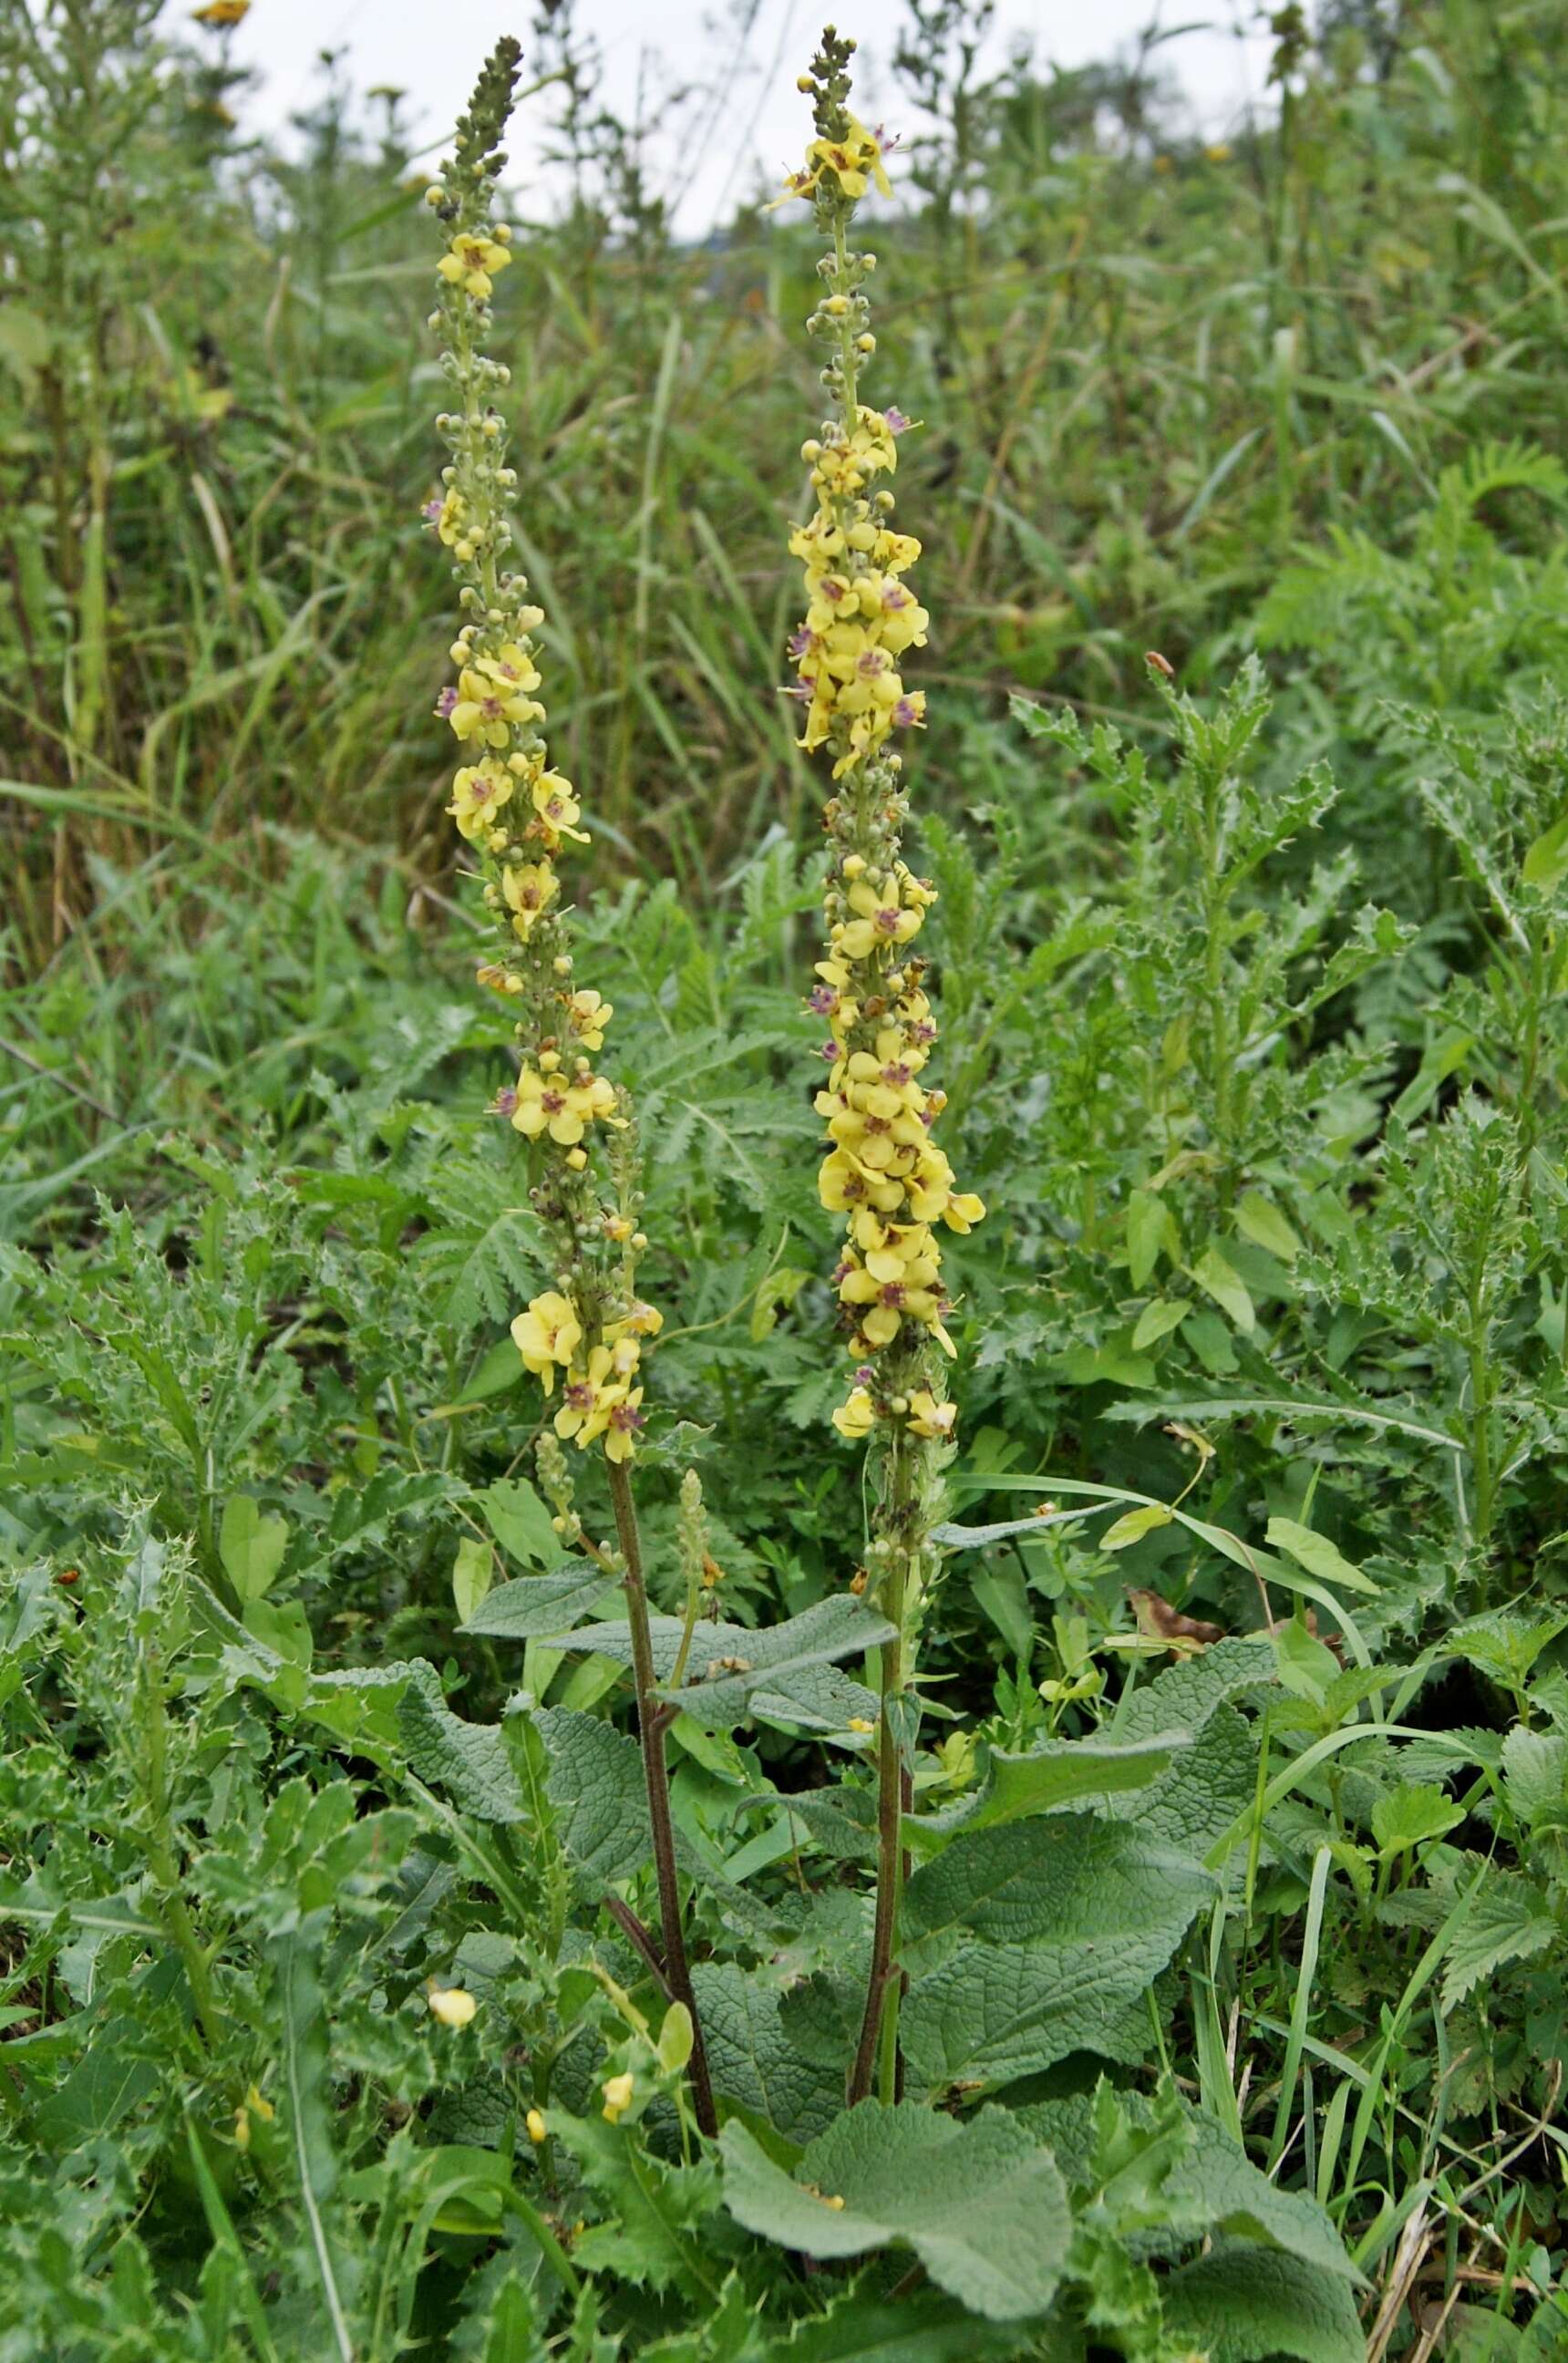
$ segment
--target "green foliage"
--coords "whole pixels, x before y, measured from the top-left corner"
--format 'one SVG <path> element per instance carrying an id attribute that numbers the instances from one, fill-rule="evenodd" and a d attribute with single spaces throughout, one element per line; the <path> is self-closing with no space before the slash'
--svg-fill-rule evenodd
<path id="1" fill-rule="evenodd" d="M 550 11 L 529 65 L 558 69 L 571 197 L 560 222 L 527 221 L 497 309 L 526 429 L 528 564 L 549 591 L 556 706 L 607 876 L 579 913 L 649 1153 L 647 1286 L 664 1312 L 639 1458 L 677 1855 L 721 2135 L 696 2134 L 689 2026 L 671 2007 L 603 1476 L 587 1464 L 570 1523 L 532 1460 L 506 1323 L 550 1283 L 517 1169 L 482 1117 L 505 1072 L 429 817 L 437 585 L 406 560 L 428 486 L 420 346 L 425 243 L 395 104 L 378 139 L 330 81 L 288 163 L 245 143 L 217 48 L 163 47 L 140 0 L 73 0 L 0 28 L 0 614 L 13 901 L 0 1093 L 0 2363 L 1345 2363 L 1419 2347 L 1545 2363 L 1567 2335 L 1561 2090 L 1568 2069 L 1562 51 L 1553 10 L 1335 6 L 1276 28 L 1278 119 L 1207 156 L 1183 130 L 1150 50 L 1126 69 L 991 72 L 980 8 L 921 3 L 898 42 L 920 199 L 881 242 L 884 360 L 926 430 L 900 456 L 900 496 L 925 539 L 940 689 L 921 782 L 951 1112 L 989 1221 L 955 1247 L 952 1326 L 967 1372 L 940 1574 L 903 1725 L 907 1807 L 888 2097 L 848 2111 L 877 1857 L 872 1663 L 884 1629 L 851 1589 L 864 1553 L 857 1457 L 826 1426 L 835 1389 L 814 1124 L 799 1084 L 814 858 L 799 852 L 806 778 L 767 685 L 782 638 L 778 517 L 794 500 L 805 383 L 777 351 L 808 305 L 808 252 L 749 211 L 713 247 L 682 248 L 638 131 L 613 120 L 570 9 Z M 694 1562 L 681 1472 L 702 1470 L 705 1553 Z"/>

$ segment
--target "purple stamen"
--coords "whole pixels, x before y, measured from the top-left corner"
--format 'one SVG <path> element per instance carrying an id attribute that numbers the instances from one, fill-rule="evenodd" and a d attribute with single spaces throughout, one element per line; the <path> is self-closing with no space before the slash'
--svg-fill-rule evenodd
<path id="1" fill-rule="evenodd" d="M 458 693 L 455 687 L 449 684 L 440 691 L 435 711 L 438 718 L 450 718 L 458 700 Z"/>
<path id="2" fill-rule="evenodd" d="M 884 423 L 889 433 L 895 437 L 907 430 L 911 423 L 906 416 L 895 406 L 890 406 L 884 414 Z M 893 143 L 888 143 L 887 152 Z"/>
<path id="3" fill-rule="evenodd" d="M 838 1007 L 839 996 L 835 990 L 825 983 L 819 983 L 813 991 L 808 999 L 808 1006 L 815 1013 L 820 1015 L 829 1015 Z"/>
<path id="4" fill-rule="evenodd" d="M 439 523 L 444 509 L 444 500 L 439 496 L 434 496 L 421 509 L 420 514 L 425 520 L 433 524 Z"/>

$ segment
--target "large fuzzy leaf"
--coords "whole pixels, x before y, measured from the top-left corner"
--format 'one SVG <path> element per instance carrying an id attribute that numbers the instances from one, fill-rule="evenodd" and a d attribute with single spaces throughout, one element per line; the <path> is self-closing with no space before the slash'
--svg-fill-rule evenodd
<path id="1" fill-rule="evenodd" d="M 1040 2070 L 1080 2048 L 1125 2061 L 1140 2058 L 1149 2036 L 1145 1992 L 1212 1892 L 1211 1877 L 1192 1858 L 1148 1846 L 1130 1825 L 1065 1814 L 967 1835 L 910 1881 L 906 1925 L 917 1945 L 940 1959 L 911 1984 L 902 2023 L 908 2070 L 924 2089 L 997 2084 Z"/>
<path id="2" fill-rule="evenodd" d="M 566 1635 L 586 1616 L 602 1616 L 620 1588 L 590 1560 L 578 1560 L 546 1573 L 515 1579 L 488 1593 L 461 1630 L 492 1637 L 522 1640 L 542 1636 Z"/>
<path id="3" fill-rule="evenodd" d="M 793 2179 L 776 2165 L 741 2124 L 731 2123 L 722 2136 L 725 2204 L 746 2228 L 817 2258 L 840 2258 L 890 2245 L 912 2247 L 934 2280 L 984 2318 L 1008 2321 L 1041 2311 L 1051 2303 L 1065 2259 L 1071 2227 L 1065 2188 L 1051 2155 L 1006 2113 L 993 2109 L 962 2123 L 908 2102 L 889 2109 L 869 2101 L 846 2113 L 805 2150 Z"/>
<path id="4" fill-rule="evenodd" d="M 548 1794 L 555 1817 L 557 1836 L 586 1890 L 597 1892 L 613 1881 L 631 1876 L 650 1856 L 651 1843 L 640 1750 L 634 1740 L 600 1718 L 565 1708 L 550 1708 L 536 1713 L 533 1719 L 549 1756 Z"/>
<path id="5" fill-rule="evenodd" d="M 1210 2363 L 1261 2363 L 1263 2357 L 1289 2357 L 1296 2363 L 1364 2363 L 1365 2346 L 1349 2281 L 1338 2274 L 1324 2271 L 1279 2248 L 1227 2240 L 1173 2275 L 1163 2285 L 1163 2305 L 1166 2328 L 1207 2354 Z"/>
<path id="6" fill-rule="evenodd" d="M 1054 1742 L 1022 1755 L 986 1750 L 977 1788 L 954 1806 L 933 1815 L 906 1818 L 906 1842 L 918 1856 L 935 1853 L 959 1833 L 975 1832 L 1030 1816 L 1049 1814 L 1087 1800 L 1106 1798 L 1119 1792 L 1144 1790 L 1169 1769 L 1173 1757 L 1189 1745 L 1186 1733 L 1180 1730 L 1141 1737 L 1127 1745 L 1096 1741 Z"/>
<path id="7" fill-rule="evenodd" d="M 678 1703 L 698 1724 L 715 1729 L 754 1718 L 809 1729 L 843 1731 L 851 1716 L 873 1720 L 879 1710 L 873 1693 L 836 1672 L 836 1661 L 863 1654 L 892 1636 L 892 1625 L 851 1597 L 838 1595 L 816 1603 L 798 1616 L 757 1631 L 729 1623 L 701 1623 L 695 1632 Z M 625 1624 L 603 1624 L 578 1629 L 570 1645 L 628 1665 L 631 1661 L 630 1632 Z M 684 1628 L 681 1619 L 658 1615 L 650 1620 L 656 1675 L 662 1683 L 673 1674 Z"/>
<path id="8" fill-rule="evenodd" d="M 706 1962 L 695 1966 L 693 1977 L 714 2088 L 728 2102 L 766 2124 L 791 2143 L 804 2143 L 823 2131 L 842 2108 L 844 2069 L 808 2057 L 790 2040 L 781 2015 L 781 1992 L 733 1962 Z"/>
<path id="9" fill-rule="evenodd" d="M 415 1660 L 408 1669 L 408 1683 L 399 1704 L 399 1723 L 409 1766 L 422 1781 L 443 1789 L 461 1812 L 490 1823 L 515 1824 L 527 1819 L 523 1799 L 500 1726 L 471 1724 L 447 1708 L 436 1670 L 424 1660 Z"/>

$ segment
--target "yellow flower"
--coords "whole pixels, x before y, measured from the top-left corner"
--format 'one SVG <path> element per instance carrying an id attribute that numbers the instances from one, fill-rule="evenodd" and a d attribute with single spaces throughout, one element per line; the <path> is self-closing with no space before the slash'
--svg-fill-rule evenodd
<path id="1" fill-rule="evenodd" d="M 251 2121 L 254 2116 L 268 2124 L 275 2119 L 275 2108 L 264 2098 L 256 2083 L 252 2082 L 249 2087 L 244 2102 L 236 2109 L 234 2137 L 237 2147 L 243 2150 L 249 2148 L 251 2138 Z"/>
<path id="2" fill-rule="evenodd" d="M 479 233 L 462 233 L 454 239 L 450 248 L 438 264 L 439 272 L 450 285 L 459 286 L 473 300 L 483 302 L 491 294 L 494 275 L 513 259 L 506 246 Z"/>
<path id="3" fill-rule="evenodd" d="M 206 0 L 206 5 L 192 11 L 193 20 L 212 28 L 230 28 L 241 23 L 249 11 L 251 0 Z"/>
<path id="4" fill-rule="evenodd" d="M 605 2080 L 601 2087 L 604 2096 L 603 2116 L 612 2124 L 616 2124 L 631 2102 L 635 2088 L 633 2076 L 629 2073 L 623 2073 Z"/>
<path id="5" fill-rule="evenodd" d="M 502 892 L 507 906 L 513 913 L 513 931 L 525 943 L 539 920 L 559 894 L 559 879 L 547 860 L 539 863 L 506 867 L 502 874 Z"/>
<path id="6" fill-rule="evenodd" d="M 844 198 L 860 199 L 873 180 L 882 194 L 891 195 L 891 188 L 882 159 L 882 147 L 877 138 L 851 115 L 842 139 L 817 139 L 807 147 L 807 172 L 794 176 L 786 187 L 787 195 L 805 194 L 815 189 L 825 172 L 832 173 Z"/>
<path id="7" fill-rule="evenodd" d="M 586 1050 L 596 1051 L 602 1047 L 605 1030 L 613 1015 L 613 1006 L 595 990 L 584 988 L 573 991 L 565 1000 L 567 1025 L 573 1037 Z"/>
<path id="8" fill-rule="evenodd" d="M 592 1351 L 585 1369 L 578 1368 L 569 1372 L 564 1391 L 565 1400 L 554 1417 L 555 1431 L 563 1440 L 574 1437 L 580 1449 L 584 1448 L 606 1430 L 612 1412 L 628 1395 L 627 1381 L 614 1371 L 610 1348 L 601 1345 Z"/>
<path id="9" fill-rule="evenodd" d="M 589 1123 L 613 1117 L 616 1093 L 606 1078 L 579 1073 L 569 1082 L 559 1074 L 543 1075 L 526 1068 L 518 1077 L 516 1103 L 510 1119 L 515 1129 L 534 1139 L 546 1131 L 560 1147 L 572 1148 L 581 1141 Z"/>
<path id="10" fill-rule="evenodd" d="M 509 744 L 512 726 L 538 718 L 540 709 L 514 684 L 473 666 L 461 671 L 456 698 L 447 717 L 459 739 L 477 738 L 483 743 L 500 749 Z"/>
<path id="11" fill-rule="evenodd" d="M 644 1391 L 639 1387 L 631 1390 L 611 1408 L 605 1440 L 605 1450 L 607 1459 L 617 1463 L 626 1461 L 632 1455 L 636 1435 L 645 1423 L 639 1409 Z"/>
<path id="12" fill-rule="evenodd" d="M 525 2126 L 529 2139 L 536 2147 L 542 2145 L 548 2136 L 548 2126 L 544 2113 L 536 2107 L 528 2109 L 525 2120 Z"/>
<path id="13" fill-rule="evenodd" d="M 445 809 L 455 820 L 461 836 L 473 844 L 487 835 L 497 811 L 513 797 L 515 782 L 505 767 L 488 755 L 476 765 L 461 769 L 454 777 L 452 800 Z"/>
<path id="14" fill-rule="evenodd" d="M 477 2002 L 473 1995 L 462 1987 L 449 1988 L 432 1988 L 428 1996 L 429 2011 L 445 2027 L 460 2031 L 472 2022 L 477 2011 Z"/>
<path id="15" fill-rule="evenodd" d="M 537 1297 L 511 1323 L 511 1335 L 528 1371 L 542 1381 L 547 1396 L 553 1392 L 556 1365 L 568 1369 L 583 1337 L 581 1321 L 573 1302 L 557 1292 L 547 1292 Z"/>
<path id="16" fill-rule="evenodd" d="M 956 1418 L 956 1406 L 950 1402 L 938 1402 L 929 1389 L 921 1389 L 910 1397 L 907 1425 L 912 1432 L 927 1438 L 948 1437 L 952 1434 Z"/>
<path id="17" fill-rule="evenodd" d="M 569 782 L 553 771 L 546 770 L 533 779 L 530 793 L 532 801 L 548 839 L 556 844 L 563 835 L 582 843 L 590 842 L 587 835 L 574 826 L 581 815 L 581 808 Z"/>
<path id="18" fill-rule="evenodd" d="M 853 1389 L 844 1403 L 834 1411 L 832 1417 L 833 1424 L 840 1433 L 851 1440 L 862 1440 L 876 1424 L 877 1414 L 871 1395 L 864 1387 L 858 1386 Z"/>
<path id="19" fill-rule="evenodd" d="M 867 879 L 857 879 L 850 889 L 848 901 L 856 916 L 834 930 L 835 948 L 849 960 L 864 960 L 875 950 L 908 942 L 917 933 L 922 921 L 921 910 L 906 903 L 897 880 L 890 876 L 875 882 Z"/>

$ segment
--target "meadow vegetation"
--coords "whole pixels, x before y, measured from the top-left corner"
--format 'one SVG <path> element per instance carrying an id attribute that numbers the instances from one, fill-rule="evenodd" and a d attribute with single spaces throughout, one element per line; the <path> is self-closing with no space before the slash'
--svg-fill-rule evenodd
<path id="1" fill-rule="evenodd" d="M 150 0 L 43 0 L 0 21 L 0 809 L 9 882 L 0 946 L 0 2363 L 388 2363 L 395 2356 L 685 2363 L 1550 2363 L 1568 2351 L 1568 1613 L 1562 1481 L 1568 1446 L 1568 475 L 1562 452 L 1568 60 L 1550 0 L 1338 0 L 1274 11 L 1271 104 L 1221 143 L 1191 132 L 1160 48 L 1077 74 L 984 65 L 984 0 L 914 0 L 881 47 L 885 139 L 853 116 L 861 60 L 827 36 L 799 103 L 806 187 L 754 193 L 703 243 L 677 237 L 659 159 L 731 145 L 744 105 L 722 61 L 646 126 L 614 117 L 569 5 L 545 8 L 521 45 L 554 126 L 489 169 L 518 61 L 503 44 L 439 182 L 412 155 L 395 93 L 357 105 L 332 66 L 286 154 L 249 138 L 219 0 L 181 25 Z"/>

